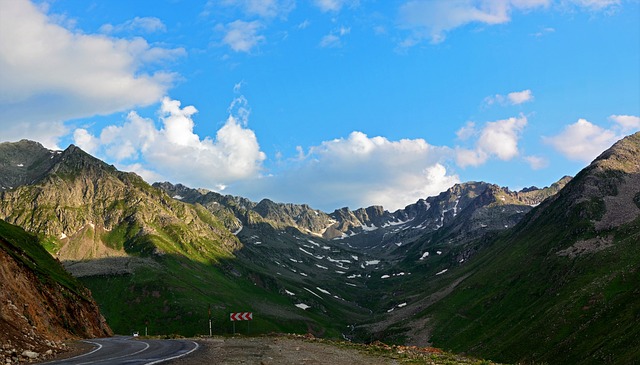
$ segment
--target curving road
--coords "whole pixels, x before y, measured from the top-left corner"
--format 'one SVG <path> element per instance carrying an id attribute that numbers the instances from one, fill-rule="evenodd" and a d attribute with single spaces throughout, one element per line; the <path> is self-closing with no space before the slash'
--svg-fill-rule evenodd
<path id="1" fill-rule="evenodd" d="M 197 350 L 199 346 L 196 342 L 189 340 L 135 340 L 131 337 L 113 337 L 98 339 L 84 340 L 84 342 L 94 345 L 94 349 L 87 353 L 72 358 L 43 363 L 49 365 L 121 365 L 152 365 L 179 358 L 187 355 Z"/>

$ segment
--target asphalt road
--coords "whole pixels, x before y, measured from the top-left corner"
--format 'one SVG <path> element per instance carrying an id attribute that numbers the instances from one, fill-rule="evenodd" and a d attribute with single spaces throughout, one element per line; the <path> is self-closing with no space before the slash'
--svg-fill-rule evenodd
<path id="1" fill-rule="evenodd" d="M 196 342 L 189 340 L 140 340 L 129 337 L 113 337 L 108 338 L 85 340 L 83 341 L 96 346 L 92 350 L 84 354 L 72 358 L 43 363 L 49 365 L 125 365 L 152 365 L 179 358 L 187 355 L 197 350 L 199 346 Z"/>

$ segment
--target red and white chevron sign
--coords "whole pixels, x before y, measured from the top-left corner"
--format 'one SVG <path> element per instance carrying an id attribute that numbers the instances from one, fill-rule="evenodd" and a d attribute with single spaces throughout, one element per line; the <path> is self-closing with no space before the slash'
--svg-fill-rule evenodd
<path id="1" fill-rule="evenodd" d="M 236 313 L 230 313 L 230 320 L 233 321 L 252 320 L 253 318 L 253 313 L 251 312 L 240 312 Z"/>

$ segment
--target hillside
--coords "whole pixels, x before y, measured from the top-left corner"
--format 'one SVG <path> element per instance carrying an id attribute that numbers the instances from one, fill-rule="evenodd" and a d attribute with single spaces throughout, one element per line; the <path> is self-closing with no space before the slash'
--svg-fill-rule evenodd
<path id="1" fill-rule="evenodd" d="M 410 342 L 419 342 L 426 337 L 437 346 L 484 356 L 500 361 L 532 361 L 556 364 L 631 364 L 640 360 L 640 331 L 637 326 L 640 309 L 640 295 L 637 284 L 640 280 L 640 162 L 640 132 L 618 142 L 582 171 L 557 194 L 539 205 L 511 230 L 488 243 L 486 249 L 466 264 L 443 273 L 437 282 L 420 287 L 427 295 L 413 292 L 408 305 L 399 311 L 393 323 L 378 329 L 383 337 Z"/>
<path id="2" fill-rule="evenodd" d="M 23 175 L 37 175 L 31 183 L 13 187 L 0 193 L 0 217 L 38 235 L 47 249 L 63 262 L 70 271 L 91 289 L 109 323 L 116 332 L 125 334 L 143 328 L 147 322 L 152 333 L 178 333 L 187 335 L 208 331 L 207 314 L 211 305 L 215 333 L 227 333 L 232 329 L 227 314 L 234 311 L 255 311 L 259 314 L 252 325 L 252 331 L 311 332 L 339 337 L 340 331 L 347 324 L 332 318 L 364 318 L 361 313 L 368 313 L 352 302 L 335 298 L 343 291 L 336 291 L 326 303 L 318 302 L 322 280 L 305 285 L 309 291 L 289 282 L 286 273 L 281 280 L 274 269 L 278 266 L 271 260 L 261 261 L 257 255 L 245 260 L 235 256 L 242 243 L 223 225 L 224 215 L 219 218 L 198 204 L 188 204 L 171 198 L 162 191 L 150 186 L 135 174 L 121 172 L 73 146 L 59 152 L 55 151 L 47 161 L 48 167 L 38 174 L 29 172 L 26 157 L 19 163 L 21 154 L 15 150 L 23 147 L 25 156 L 32 155 L 38 148 L 47 153 L 51 153 L 38 144 L 21 141 L 8 148 L 6 143 L 0 147 L 12 150 L 12 164 L 23 164 Z M 280 242 L 290 251 L 295 249 L 295 238 L 289 236 Z M 303 302 L 316 308 L 311 312 L 295 307 Z M 277 238 L 278 232 L 270 231 L 269 235 Z M 299 294 L 293 298 L 288 292 Z M 296 255 L 305 256 L 301 250 Z"/>
<path id="3" fill-rule="evenodd" d="M 34 236 L 27 234 L 24 230 L 0 220 L 0 332 L 2 336 L 0 341 L 3 351 L 0 351 L 0 362 L 4 364 L 18 359 L 41 358 L 63 350 L 62 340 L 111 336 L 112 332 L 100 313 L 91 293 L 66 271 L 61 264 L 45 251 Z"/>

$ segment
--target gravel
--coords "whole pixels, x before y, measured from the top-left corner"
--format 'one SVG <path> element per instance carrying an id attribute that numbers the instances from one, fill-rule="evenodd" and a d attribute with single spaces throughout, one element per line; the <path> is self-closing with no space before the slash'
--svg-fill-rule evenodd
<path id="1" fill-rule="evenodd" d="M 268 365 L 276 364 L 283 365 L 318 364 L 379 365 L 397 364 L 396 360 L 383 357 L 377 357 L 363 353 L 355 349 L 342 348 L 329 344 L 317 342 L 312 342 L 302 339 L 279 337 L 255 337 L 253 338 L 213 338 L 196 340 L 202 347 L 189 356 L 166 363 L 173 365 L 216 364 L 225 365 L 247 364 Z"/>

